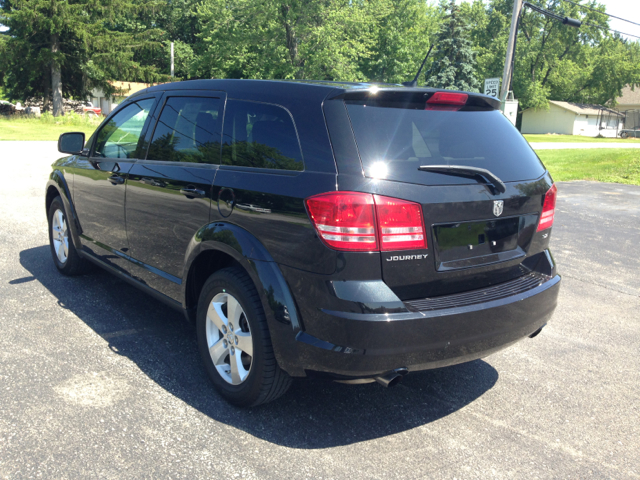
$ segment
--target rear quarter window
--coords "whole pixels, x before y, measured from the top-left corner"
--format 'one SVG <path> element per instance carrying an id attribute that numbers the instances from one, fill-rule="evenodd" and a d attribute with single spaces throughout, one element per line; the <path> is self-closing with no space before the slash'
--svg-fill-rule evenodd
<path id="1" fill-rule="evenodd" d="M 457 111 L 427 110 L 423 108 L 397 108 L 368 101 L 347 101 L 346 105 L 366 176 L 430 185 L 474 183 L 474 180 L 429 172 L 418 171 L 418 167 L 424 165 L 460 165 L 484 168 L 495 174 L 504 182 L 538 179 L 546 170 L 525 139 L 499 111 L 474 108 L 465 108 Z"/>
<path id="2" fill-rule="evenodd" d="M 303 159 L 297 133 L 291 116 L 288 111 L 281 107 L 276 105 L 229 99 L 227 103 L 224 120 L 222 154 L 222 164 L 247 167 L 299 171 L 304 170 Z"/>

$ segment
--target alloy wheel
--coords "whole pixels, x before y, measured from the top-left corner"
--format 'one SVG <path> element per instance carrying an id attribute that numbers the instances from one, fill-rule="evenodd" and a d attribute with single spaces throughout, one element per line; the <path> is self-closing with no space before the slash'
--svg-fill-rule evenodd
<path id="1" fill-rule="evenodd" d="M 65 264 L 67 260 L 69 252 L 69 239 L 67 223 L 64 213 L 58 208 L 54 213 L 52 218 L 51 229 L 52 238 L 54 250 L 58 260 L 61 264 Z"/>
<path id="2" fill-rule="evenodd" d="M 221 377 L 228 383 L 234 385 L 241 385 L 249 375 L 253 361 L 253 342 L 249 325 L 244 311 L 237 299 L 228 293 L 223 292 L 215 295 L 208 307 L 206 319 L 206 332 L 207 346 L 214 365 Z"/>

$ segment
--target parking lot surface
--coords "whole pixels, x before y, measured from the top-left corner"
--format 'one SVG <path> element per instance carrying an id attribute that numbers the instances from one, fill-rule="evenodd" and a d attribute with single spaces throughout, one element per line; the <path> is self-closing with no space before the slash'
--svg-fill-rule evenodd
<path id="1" fill-rule="evenodd" d="M 44 187 L 51 162 L 58 157 L 54 142 L 0 142 L 2 167 L 0 257 L 0 478 L 266 478 L 409 478 L 457 479 L 570 478 L 640 479 L 640 187 L 588 182 L 560 183 L 556 218 L 551 246 L 563 278 L 558 309 L 549 325 L 534 339 L 527 339 L 481 361 L 409 375 L 399 386 L 387 390 L 377 384 L 350 386 L 316 380 L 299 380 L 280 400 L 248 411 L 229 406 L 216 395 L 199 360 L 192 328 L 182 316 L 103 271 L 69 279 L 58 274 L 50 258 L 44 203 Z"/>

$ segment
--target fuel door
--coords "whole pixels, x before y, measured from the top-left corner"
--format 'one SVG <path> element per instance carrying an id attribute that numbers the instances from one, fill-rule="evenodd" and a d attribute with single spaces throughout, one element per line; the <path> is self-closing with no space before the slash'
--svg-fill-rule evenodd
<path id="1" fill-rule="evenodd" d="M 233 189 L 225 187 L 219 191 L 218 198 L 218 210 L 221 215 L 225 218 L 230 216 L 232 212 L 235 205 L 235 195 Z"/>

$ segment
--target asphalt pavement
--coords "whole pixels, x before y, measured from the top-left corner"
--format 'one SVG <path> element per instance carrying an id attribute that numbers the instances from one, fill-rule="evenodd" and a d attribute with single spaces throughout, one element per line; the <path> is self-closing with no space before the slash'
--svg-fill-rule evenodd
<path id="1" fill-rule="evenodd" d="M 525 479 L 588 478 L 639 479 L 640 467 L 640 187 L 590 182 L 559 183 L 557 212 L 551 247 L 563 278 L 558 309 L 544 332 L 480 361 L 410 375 L 396 388 L 386 389 L 377 384 L 350 386 L 316 380 L 297 381 L 279 401 L 249 410 L 230 407 L 215 394 L 199 361 L 193 329 L 182 316 L 103 271 L 69 279 L 58 274 L 50 258 L 44 203 L 44 187 L 51 163 L 57 156 L 54 142 L 0 142 L 2 220 L 0 235 L 0 478 L 172 478 L 269 479 L 336 478 Z"/>

